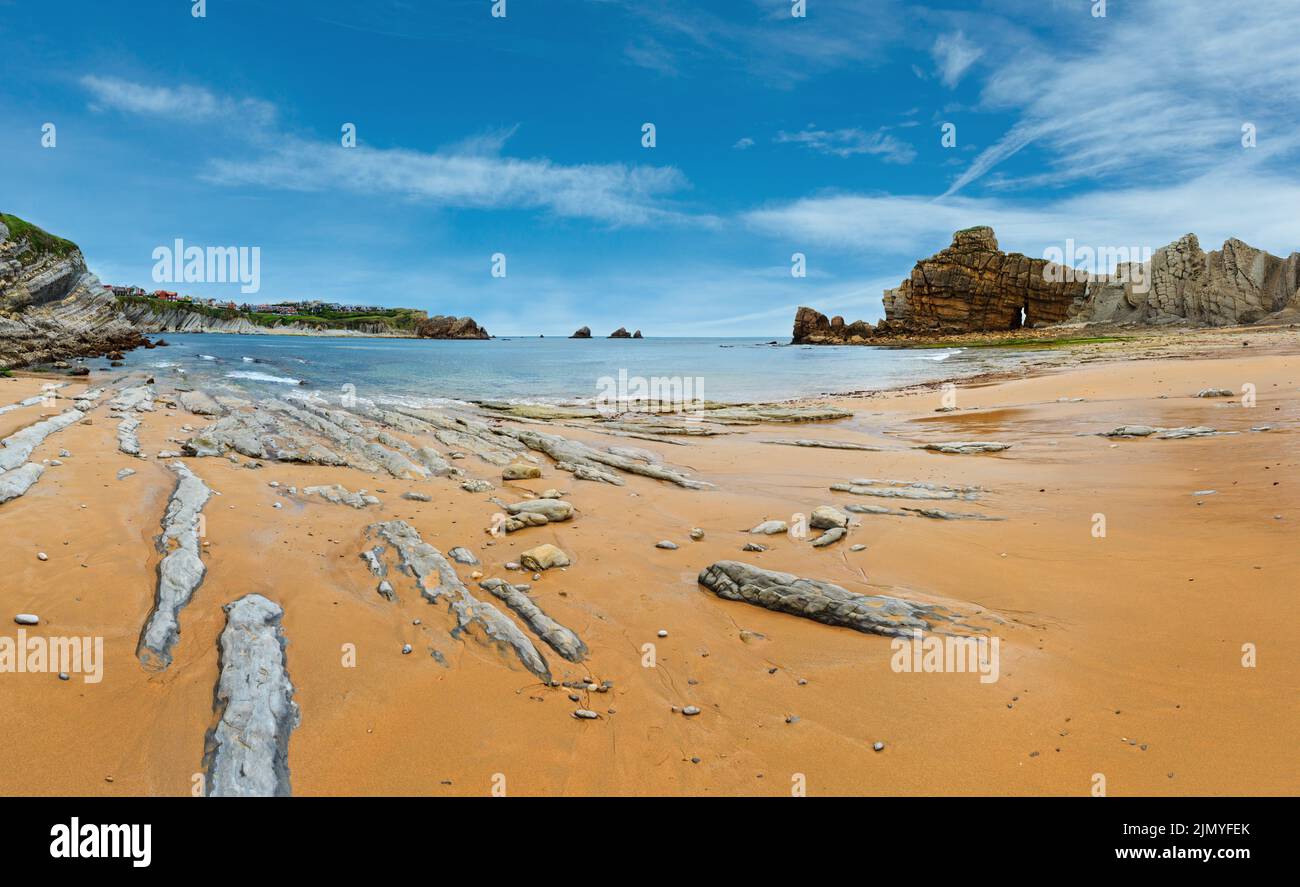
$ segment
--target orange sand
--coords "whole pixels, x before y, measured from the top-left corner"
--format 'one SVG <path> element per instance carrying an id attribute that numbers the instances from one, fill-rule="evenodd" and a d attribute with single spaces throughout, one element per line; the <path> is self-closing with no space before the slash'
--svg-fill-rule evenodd
<path id="1" fill-rule="evenodd" d="M 207 503 L 207 577 L 181 616 L 181 638 L 168 671 L 146 672 L 133 653 L 154 596 L 159 520 L 175 479 L 162 460 L 120 455 L 106 410 L 44 441 L 34 460 L 72 452 L 23 498 L 0 506 L 0 613 L 11 637 L 16 612 L 40 614 L 38 633 L 103 635 L 106 677 L 97 686 L 44 674 L 0 674 L 0 794 L 190 794 L 212 716 L 222 604 L 255 591 L 283 604 L 288 663 L 302 717 L 288 752 L 294 794 L 486 795 L 502 780 L 508 794 L 787 794 L 800 773 L 810 794 L 1088 794 L 1094 773 L 1105 774 L 1109 794 L 1297 794 L 1297 646 L 1300 503 L 1300 365 L 1293 333 L 1277 347 L 1211 359 L 1129 360 L 958 389 L 959 412 L 938 414 L 935 390 L 842 401 L 854 419 L 813 425 L 756 427 L 680 446 L 553 429 L 591 443 L 642 446 L 718 485 L 699 493 L 636 477 L 621 488 L 576 480 L 546 464 L 542 480 L 500 485 L 503 499 L 558 486 L 581 513 L 572 522 L 521 531 L 484 547 L 495 505 L 448 480 L 402 481 L 357 472 L 269 463 L 255 471 L 218 458 L 185 460 L 219 495 Z M 385 602 L 358 556 L 367 523 L 405 518 L 442 552 L 461 544 L 479 553 L 486 575 L 531 582 L 501 566 L 541 542 L 557 543 L 575 562 L 532 583 L 536 603 L 587 641 L 590 662 L 573 667 L 542 646 L 559 680 L 590 676 L 615 688 L 571 703 L 568 689 L 544 687 L 510 656 L 473 638 L 450 639 L 448 617 L 397 576 L 398 603 Z M 700 568 L 729 558 L 870 591 L 862 582 L 1002 620 L 1001 680 L 984 685 L 972 674 L 894 674 L 887 640 L 719 599 L 695 583 Z M 741 553 L 752 524 L 848 503 L 921 505 L 1006 516 L 1006 522 L 952 522 L 863 514 L 847 540 L 823 550 L 785 537 L 761 537 L 771 552 Z M 988 487 L 981 503 L 899 503 L 830 492 L 829 486 L 861 476 Z M 319 501 L 299 503 L 267 485 L 334 483 L 379 494 L 384 506 L 360 511 Z M 1081 435 L 1128 423 L 1210 426 L 1243 434 L 1188 440 L 1117 440 Z M 142 416 L 141 445 L 153 455 L 201 417 L 163 410 Z M 1015 444 L 998 456 L 948 456 L 907 448 L 919 442 L 975 438 Z M 779 436 L 856 440 L 896 448 L 884 453 L 762 445 Z M 0 436 L 72 405 L 63 400 L 0 415 Z M 1254 382 L 1259 404 L 1187 397 L 1203 387 L 1239 388 Z M 0 404 L 40 391 L 39 379 L 0 380 Z M 500 472 L 470 457 L 461 466 L 496 481 Z M 1241 667 L 1242 644 L 1257 645 L 1258 668 Z M 1107 516 L 1107 538 L 1092 537 L 1093 514 Z M 430 504 L 399 499 L 408 488 L 432 494 Z M 643 644 L 656 645 L 657 667 L 642 667 Z M 343 644 L 356 645 L 357 667 L 343 668 Z M 578 706 L 601 712 L 597 722 L 572 719 Z M 691 703 L 704 711 L 690 720 L 670 709 Z M 660 538 L 678 542 L 677 552 L 653 548 Z"/>

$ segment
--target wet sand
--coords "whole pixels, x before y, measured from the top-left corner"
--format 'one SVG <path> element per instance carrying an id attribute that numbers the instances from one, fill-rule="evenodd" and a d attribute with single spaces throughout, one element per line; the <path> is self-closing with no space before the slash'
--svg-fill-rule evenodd
<path id="1" fill-rule="evenodd" d="M 717 486 L 698 492 L 639 477 L 620 487 L 574 479 L 544 458 L 541 480 L 500 483 L 500 469 L 469 458 L 457 464 L 499 485 L 496 494 L 467 494 L 450 478 L 409 481 L 354 470 L 267 462 L 256 471 L 217 457 L 183 461 L 219 494 L 206 505 L 206 578 L 182 614 L 171 668 L 148 672 L 134 656 L 138 636 L 154 600 L 159 522 L 176 478 L 156 454 L 209 421 L 179 409 L 141 414 L 144 460 L 121 455 L 106 408 L 44 441 L 31 459 L 62 459 L 23 497 L 0 506 L 0 613 L 14 636 L 13 613 L 39 613 L 41 634 L 104 636 L 105 679 L 97 685 L 47 674 L 0 674 L 0 793 L 96 795 L 192 793 L 212 719 L 223 604 L 254 591 L 283 605 L 288 667 L 302 718 L 288 746 L 293 794 L 486 795 L 623 794 L 787 795 L 801 775 L 810 794 L 1088 794 L 1101 773 L 1109 794 L 1295 794 L 1300 654 L 1288 637 L 1300 614 L 1295 587 L 1300 571 L 1300 341 L 1283 331 L 1256 348 L 1102 362 L 1020 379 L 957 385 L 957 411 L 940 413 L 937 389 L 837 400 L 854 418 L 813 424 L 748 426 L 679 446 L 558 427 L 546 429 L 596 445 L 637 445 Z M 442 552 L 460 544 L 479 554 L 484 574 L 532 584 L 531 598 L 588 644 L 590 660 L 573 666 L 546 649 L 556 680 L 613 680 L 613 690 L 572 701 L 479 637 L 450 638 L 445 608 L 423 602 L 409 579 L 394 576 L 398 601 L 384 601 L 359 556 L 367 524 L 403 518 Z M 695 583 L 700 569 L 727 559 L 980 614 L 1001 638 L 1000 680 L 987 685 L 971 674 L 899 674 L 890 669 L 890 640 L 720 599 Z M 789 536 L 749 537 L 747 527 L 826 505 L 898 503 L 830 491 L 829 486 L 863 476 L 985 487 L 979 503 L 912 502 L 1006 517 L 998 523 L 859 514 L 846 540 L 820 550 Z M 574 521 L 522 530 L 489 545 L 495 495 L 512 502 L 554 486 L 580 511 Z M 375 493 L 383 505 L 364 509 L 287 497 L 269 485 L 338 484 Z M 1239 433 L 1184 440 L 1115 439 L 1094 435 L 1122 424 L 1203 425 Z M 544 541 L 561 546 L 574 565 L 535 580 L 502 567 Z M 0 416 L 0 437 L 69 406 L 85 383 L 73 381 L 55 407 L 33 405 Z M 913 448 L 921 443 L 973 439 L 1012 443 L 1003 454 L 950 456 Z M 883 452 L 776 446 L 761 441 L 786 438 L 860 441 Z M 0 379 L 2 404 L 40 392 L 39 378 Z M 1191 396 L 1204 387 L 1240 388 L 1254 384 L 1258 402 Z M 1244 643 L 1257 646 L 1258 667 L 1241 667 Z M 428 504 L 399 498 L 410 489 L 430 494 Z M 574 720 L 577 707 L 598 711 L 600 720 Z M 1106 516 L 1106 537 L 1092 534 L 1096 514 Z M 356 667 L 343 665 L 346 644 L 356 645 Z M 656 666 L 643 666 L 645 644 L 655 645 Z M 691 719 L 671 710 L 688 704 L 703 710 Z M 754 539 L 772 550 L 741 552 Z"/>

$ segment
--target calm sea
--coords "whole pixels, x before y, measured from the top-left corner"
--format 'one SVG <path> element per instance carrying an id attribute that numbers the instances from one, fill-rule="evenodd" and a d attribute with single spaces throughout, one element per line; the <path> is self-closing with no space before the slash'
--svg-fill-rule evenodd
<path id="1" fill-rule="evenodd" d="M 160 376 L 263 396 L 292 388 L 338 392 L 350 384 L 359 396 L 415 406 L 443 401 L 492 399 L 557 403 L 588 403 L 601 393 L 603 385 L 623 371 L 629 378 L 674 377 L 690 380 L 696 398 L 728 402 L 762 401 L 894 387 L 1005 367 L 1024 358 L 986 350 L 936 349 L 900 350 L 858 346 L 799 346 L 767 344 L 779 337 L 602 339 L 509 338 L 481 341 L 462 341 L 208 334 L 165 334 L 169 347 L 127 353 L 125 363 L 131 369 L 146 369 Z M 108 368 L 105 360 L 87 362 L 94 369 Z"/>

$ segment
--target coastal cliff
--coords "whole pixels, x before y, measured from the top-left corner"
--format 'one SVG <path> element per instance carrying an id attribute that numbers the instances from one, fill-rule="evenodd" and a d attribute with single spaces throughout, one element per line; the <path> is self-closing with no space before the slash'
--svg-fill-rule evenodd
<path id="1" fill-rule="evenodd" d="M 862 320 L 846 324 L 841 317 L 828 318 L 810 307 L 797 309 L 792 339 L 795 344 L 861 344 L 879 340 L 1040 328 L 1063 324 L 1105 323 L 1156 326 L 1171 324 L 1214 326 L 1291 322 L 1300 319 L 1300 252 L 1284 260 L 1232 238 L 1219 251 L 1204 252 L 1193 233 L 1155 252 L 1149 262 L 1121 265 L 1113 275 L 1092 275 L 1049 261 L 1001 251 L 991 227 L 976 227 L 956 232 L 950 247 L 917 262 L 907 280 L 883 294 L 884 319 L 874 326 Z"/>
<path id="2" fill-rule="evenodd" d="M 101 355 L 113 351 L 127 350 L 146 343 L 141 331 L 115 311 L 115 299 L 104 291 L 97 277 L 89 273 L 78 246 L 13 216 L 0 213 L 0 368 L 61 361 L 68 358 Z"/>
<path id="3" fill-rule="evenodd" d="M 0 212 L 0 369 L 54 363 L 70 358 L 99 356 L 147 345 L 145 333 L 224 333 L 254 335 L 323 335 L 447 339 L 490 339 L 489 333 L 469 317 L 432 316 L 413 309 L 401 310 L 401 322 L 386 322 L 386 318 L 339 323 L 307 322 L 293 318 L 264 324 L 238 312 L 163 302 L 152 298 L 117 298 L 89 271 L 78 246 L 17 217 Z"/>

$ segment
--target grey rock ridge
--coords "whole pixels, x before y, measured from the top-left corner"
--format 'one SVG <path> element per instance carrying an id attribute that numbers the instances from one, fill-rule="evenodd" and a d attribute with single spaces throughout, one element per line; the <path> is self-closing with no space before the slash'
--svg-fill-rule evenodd
<path id="1" fill-rule="evenodd" d="M 177 462 L 170 466 L 177 476 L 177 484 L 169 500 L 162 522 L 162 533 L 157 537 L 156 547 L 164 556 L 158 566 L 158 581 L 155 604 L 142 630 L 136 654 L 144 666 L 161 670 L 170 665 L 172 647 L 179 638 L 179 611 L 188 603 L 205 576 L 206 568 L 200 558 L 200 512 L 212 494 L 206 484 L 181 463 Z"/>
<path id="2" fill-rule="evenodd" d="M 281 606 L 260 595 L 252 593 L 224 606 L 226 625 L 219 639 L 220 671 L 215 693 L 217 720 L 205 739 L 206 795 L 214 797 L 255 797 L 290 796 L 288 749 L 290 734 L 299 722 L 300 712 L 293 699 L 294 688 L 287 671 Z"/>
<path id="3" fill-rule="evenodd" d="M 588 650 L 584 642 L 571 630 L 561 625 L 544 612 L 522 589 L 497 578 L 481 581 L 480 586 L 501 600 L 527 624 L 532 631 L 562 657 L 570 662 L 579 663 L 586 657 Z"/>
<path id="4" fill-rule="evenodd" d="M 296 322 L 271 327 L 259 326 L 246 316 L 194 310 L 177 305 L 146 300 L 118 300 L 87 267 L 78 246 L 14 216 L 0 213 L 0 368 L 49 363 L 70 358 L 110 355 L 120 359 L 120 352 L 151 344 L 145 337 L 146 333 L 181 332 L 212 332 L 242 334 L 372 336 L 444 339 L 490 339 L 489 333 L 469 317 L 442 316 L 422 317 L 408 330 L 382 323 L 363 323 L 346 330 Z"/>
<path id="5" fill-rule="evenodd" d="M 1120 264 L 1114 274 L 1092 275 L 1041 259 L 1000 251 L 992 228 L 976 227 L 957 232 L 950 247 L 917 262 L 908 279 L 883 294 L 884 319 L 874 326 L 861 320 L 846 324 L 841 317 L 828 318 L 810 307 L 800 307 L 796 313 L 792 341 L 796 344 L 862 344 L 882 338 L 1006 331 L 1066 324 L 1101 323 L 1105 324 L 1230 326 L 1263 323 L 1288 323 L 1300 320 L 1300 252 L 1282 259 L 1233 238 L 1219 250 L 1206 252 L 1192 233 L 1154 252 L 1149 262 Z"/>
<path id="6" fill-rule="evenodd" d="M 904 637 L 917 629 L 929 631 L 934 621 L 948 621 L 948 617 L 937 608 L 912 603 L 895 597 L 858 594 L 822 580 L 800 578 L 791 574 L 768 570 L 736 561 L 720 561 L 706 568 L 699 575 L 697 582 L 721 598 L 749 603 L 757 606 L 867 633 Z"/>
<path id="7" fill-rule="evenodd" d="M 367 535 L 392 545 L 397 552 L 403 573 L 413 577 L 422 596 L 432 605 L 444 600 L 457 622 L 451 636 L 458 638 L 474 627 L 479 629 L 490 641 L 512 650 L 525 668 L 545 681 L 551 680 L 548 663 L 529 638 L 508 618 L 494 606 L 473 596 L 442 553 L 422 539 L 417 531 L 404 521 L 396 520 L 372 525 L 367 530 Z"/>
<path id="8" fill-rule="evenodd" d="M 141 331 L 115 311 L 116 300 L 87 269 L 82 254 L 75 244 L 54 236 L 11 215 L 0 213 L 0 369 L 49 362 L 75 357 L 96 356 L 133 348 L 146 343 Z"/>

